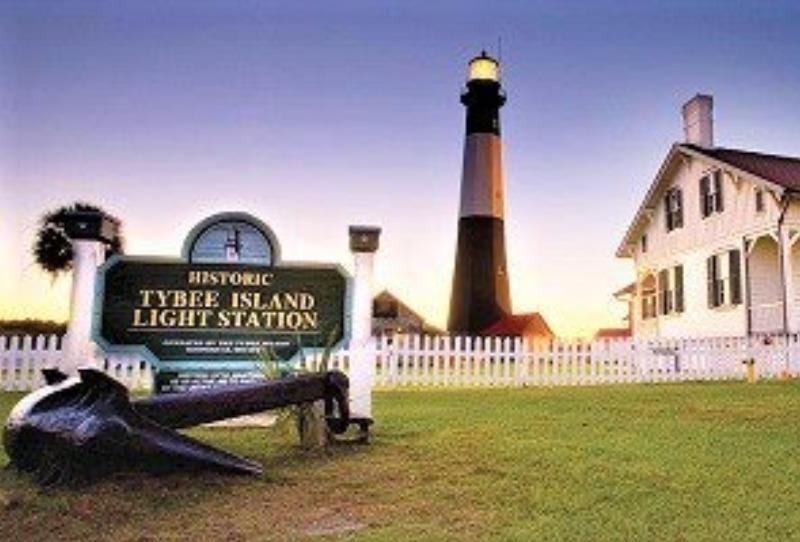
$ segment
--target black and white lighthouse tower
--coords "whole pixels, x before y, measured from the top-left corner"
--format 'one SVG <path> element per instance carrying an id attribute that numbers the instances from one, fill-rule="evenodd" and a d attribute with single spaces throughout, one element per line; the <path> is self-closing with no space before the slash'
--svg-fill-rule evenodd
<path id="1" fill-rule="evenodd" d="M 502 169 L 499 111 L 507 99 L 500 83 L 500 67 L 498 61 L 484 53 L 470 60 L 466 88 L 461 95 L 461 102 L 466 108 L 466 136 L 464 149 L 457 250 L 452 287 L 448 328 L 453 333 L 476 334 L 511 312 L 508 275 L 506 268 L 506 256 L 504 226 L 504 183 Z"/>

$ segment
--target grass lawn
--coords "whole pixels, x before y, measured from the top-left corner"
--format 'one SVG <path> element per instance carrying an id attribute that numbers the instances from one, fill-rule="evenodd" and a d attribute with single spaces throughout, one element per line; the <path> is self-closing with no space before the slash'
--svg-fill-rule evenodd
<path id="1" fill-rule="evenodd" d="M 9 468 L 0 472 L 0 540 L 291 540 L 329 536 L 347 540 L 800 540 L 800 382 L 747 384 L 739 383 L 674 384 L 544 389 L 404 391 L 380 392 L 375 395 L 376 437 L 370 446 L 340 447 L 323 454 L 303 454 L 288 425 L 267 429 L 205 429 L 191 431 L 194 435 L 262 462 L 268 474 L 262 479 L 208 475 L 155 478 L 142 475 L 123 475 L 80 491 L 41 492 Z M 20 394 L 0 394 L 0 415 L 3 419 Z M 0 465 L 8 461 L 0 452 Z"/>

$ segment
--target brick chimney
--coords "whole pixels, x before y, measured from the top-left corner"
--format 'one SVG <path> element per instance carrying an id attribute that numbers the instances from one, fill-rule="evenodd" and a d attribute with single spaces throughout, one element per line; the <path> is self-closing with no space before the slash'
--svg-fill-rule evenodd
<path id="1" fill-rule="evenodd" d="M 713 99 L 712 95 L 697 94 L 682 106 L 684 137 L 685 142 L 707 148 L 711 148 L 714 146 L 713 137 Z"/>

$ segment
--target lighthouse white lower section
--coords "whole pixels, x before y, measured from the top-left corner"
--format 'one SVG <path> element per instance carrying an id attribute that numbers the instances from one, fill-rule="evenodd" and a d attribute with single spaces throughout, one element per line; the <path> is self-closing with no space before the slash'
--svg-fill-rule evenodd
<path id="1" fill-rule="evenodd" d="M 504 185 L 502 175 L 501 150 L 501 140 L 499 136 L 493 133 L 472 133 L 467 135 L 465 142 L 461 194 L 460 217 L 475 216 L 489 216 L 503 219 L 504 214 Z"/>

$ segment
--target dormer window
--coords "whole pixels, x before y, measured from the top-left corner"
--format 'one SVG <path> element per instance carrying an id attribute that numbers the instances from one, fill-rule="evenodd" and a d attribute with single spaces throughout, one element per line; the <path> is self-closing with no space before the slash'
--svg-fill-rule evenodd
<path id="1" fill-rule="evenodd" d="M 668 232 L 683 226 L 682 197 L 681 189 L 673 188 L 666 192 L 664 201 L 665 209 L 666 228 Z"/>
<path id="2" fill-rule="evenodd" d="M 700 195 L 701 213 L 704 219 L 715 213 L 720 213 L 724 210 L 723 201 L 723 194 L 722 171 L 717 169 L 711 174 L 704 176 L 700 182 Z"/>

